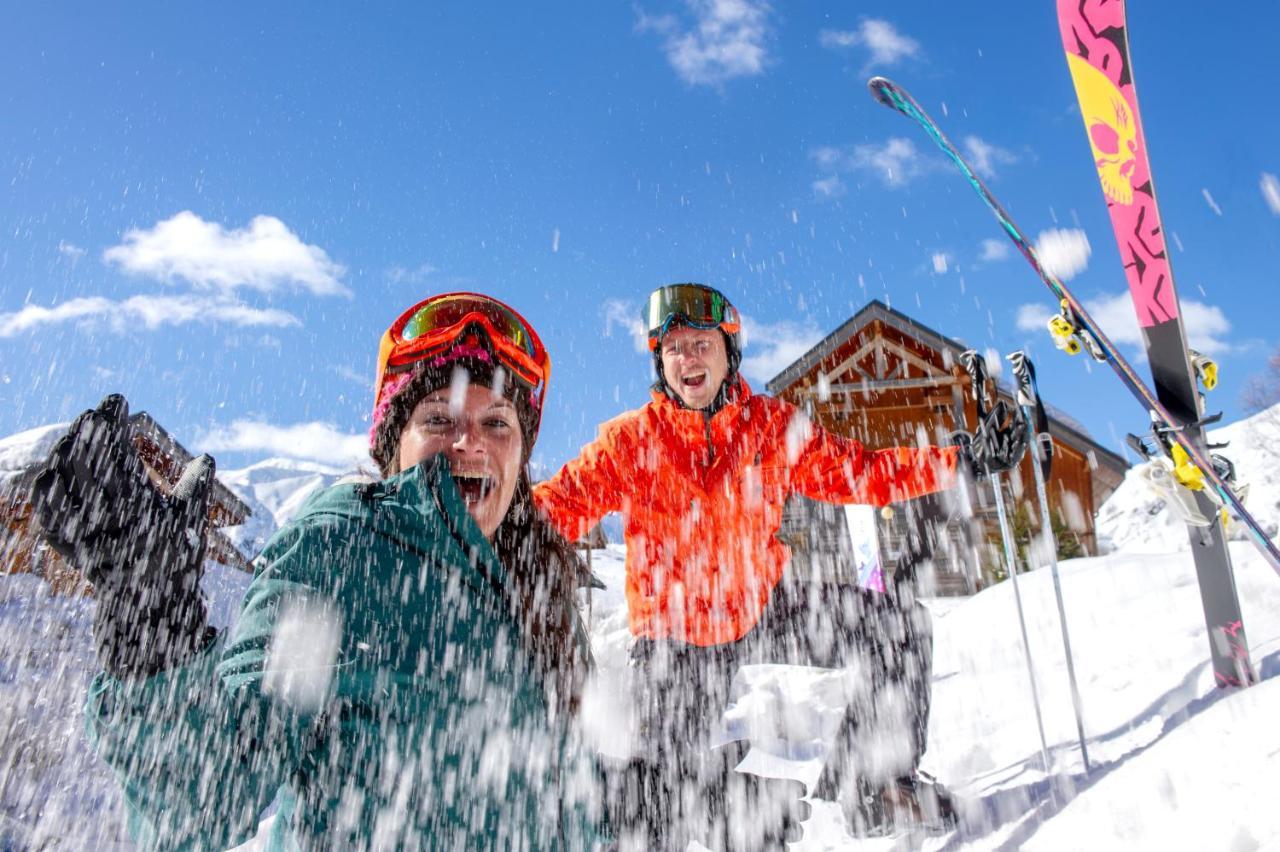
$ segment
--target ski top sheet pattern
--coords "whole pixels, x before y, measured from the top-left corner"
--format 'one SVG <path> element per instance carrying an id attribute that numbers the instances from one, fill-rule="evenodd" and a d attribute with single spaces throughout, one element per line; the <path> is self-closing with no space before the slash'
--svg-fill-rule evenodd
<path id="1" fill-rule="evenodd" d="M 1151 363 L 1156 394 L 1171 414 L 1184 424 L 1199 421 L 1201 414 L 1198 390 L 1188 350 L 1147 153 L 1130 59 L 1123 0 L 1057 0 L 1059 25 L 1070 72 L 1127 277 L 1128 284 Z"/>
<path id="2" fill-rule="evenodd" d="M 1056 0 L 1060 31 L 1068 65 L 1148 355 L 1157 396 L 1191 442 L 1207 450 L 1202 428 L 1198 424 L 1203 412 L 1196 377 L 1192 367 L 1155 192 L 1139 108 L 1129 48 L 1124 0 Z M 1231 561 L 1221 523 L 1204 530 L 1189 530 L 1216 676 L 1222 685 L 1248 684 L 1257 680 L 1249 659 Z M 1201 492 L 1194 495 L 1201 514 L 1215 511 L 1211 501 Z"/>
<path id="3" fill-rule="evenodd" d="M 1054 275 L 1045 269 L 1030 241 L 937 124 L 906 90 L 886 78 L 874 77 L 867 83 L 871 93 L 879 102 L 913 120 L 957 167 L 995 216 L 1006 234 L 1054 295 L 1070 308 L 1079 324 L 1097 341 L 1108 364 L 1129 391 L 1158 423 L 1169 428 L 1168 439 L 1182 448 L 1191 460 L 1204 474 L 1206 484 L 1240 520 L 1271 567 L 1280 575 L 1280 550 L 1246 509 L 1230 486 L 1214 468 L 1196 428 L 1196 441 L 1172 415 L 1105 334 L 1074 294 Z M 1248 655 L 1243 630 L 1238 617 L 1234 621 L 1213 619 L 1206 612 L 1216 676 L 1220 685 L 1248 684 L 1256 679 Z M 1197 574 L 1203 588 L 1218 588 L 1212 583 L 1220 566 L 1197 558 Z M 1221 524 L 1215 524 L 1210 530 L 1215 546 L 1225 553 Z M 1234 582 L 1228 570 L 1226 577 L 1231 599 L 1235 598 Z M 1218 510 L 1211 502 L 1206 509 L 1211 515 Z M 1197 493 L 1197 499 L 1209 500 L 1203 494 Z M 1193 550 L 1199 546 L 1193 537 Z"/>

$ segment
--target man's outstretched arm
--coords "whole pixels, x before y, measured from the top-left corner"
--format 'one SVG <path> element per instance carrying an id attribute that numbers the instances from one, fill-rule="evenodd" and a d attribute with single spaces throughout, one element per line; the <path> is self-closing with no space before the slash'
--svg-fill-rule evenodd
<path id="1" fill-rule="evenodd" d="M 612 430 L 605 426 L 596 440 L 584 446 L 577 457 L 568 462 L 551 478 L 534 486 L 533 497 L 536 506 L 559 532 L 572 542 L 588 534 L 593 526 L 608 513 L 622 510 L 624 503 L 625 465 L 619 462 L 623 452 L 619 430 Z"/>
<path id="2" fill-rule="evenodd" d="M 961 448 L 954 446 L 895 447 L 881 450 L 870 450 L 856 440 L 831 433 L 813 422 L 806 426 L 808 436 L 801 444 L 791 469 L 792 490 L 810 498 L 835 503 L 860 503 L 881 506 L 952 488 L 957 484 L 961 460 Z"/>

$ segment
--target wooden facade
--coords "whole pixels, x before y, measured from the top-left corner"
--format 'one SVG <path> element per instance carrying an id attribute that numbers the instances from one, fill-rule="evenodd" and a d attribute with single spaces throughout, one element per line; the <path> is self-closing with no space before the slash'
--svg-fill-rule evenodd
<path id="1" fill-rule="evenodd" d="M 767 384 L 769 392 L 796 404 L 825 429 L 857 439 L 872 449 L 946 443 L 950 432 L 976 428 L 976 412 L 968 376 L 958 361 L 965 347 L 875 300 Z M 934 593 L 968 593 L 979 589 L 1004 560 L 993 548 L 1000 535 L 990 482 L 967 482 L 961 490 L 910 501 L 882 514 L 878 527 L 882 563 L 887 571 L 902 570 L 910 562 L 928 566 L 917 578 Z M 1062 413 L 1050 408 L 1050 431 L 1056 453 L 1048 489 L 1051 511 L 1067 527 L 1060 534 L 1075 536 L 1084 553 L 1097 554 L 1094 519 L 1099 506 L 1122 481 L 1127 464 L 1122 457 L 1098 444 Z M 789 506 L 782 536 L 792 547 L 798 563 L 820 574 L 844 577 L 840 552 L 843 546 L 840 512 L 799 499 Z M 1014 476 L 1006 477 L 1007 503 L 1012 512 L 1023 506 L 1033 530 L 1040 527 L 1033 472 L 1025 462 Z M 1011 389 L 999 386 L 996 391 L 1013 405 Z"/>
<path id="2" fill-rule="evenodd" d="M 32 573 L 42 576 L 54 594 L 91 594 L 90 585 L 58 554 L 44 544 L 35 525 L 29 491 L 39 467 L 37 463 L 0 485 L 0 574 Z M 194 457 L 146 412 L 137 412 L 130 417 L 135 446 L 154 485 L 166 492 L 176 484 L 183 469 Z M 219 529 L 242 524 L 251 514 L 249 507 L 227 488 L 215 479 L 210 501 L 207 559 L 245 571 L 251 571 L 250 565 L 237 548 Z"/>

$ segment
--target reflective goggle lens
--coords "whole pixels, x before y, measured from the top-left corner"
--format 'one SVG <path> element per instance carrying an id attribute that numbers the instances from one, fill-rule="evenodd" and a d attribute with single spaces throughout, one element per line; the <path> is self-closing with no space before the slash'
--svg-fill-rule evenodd
<path id="1" fill-rule="evenodd" d="M 469 314 L 478 313 L 487 319 L 504 339 L 522 350 L 532 358 L 536 358 L 536 348 L 529 331 L 521 319 L 503 306 L 494 302 L 467 296 L 453 296 L 434 301 L 422 307 L 405 323 L 400 332 L 400 339 L 407 343 L 422 337 L 456 325 L 466 318 Z"/>
<path id="2" fill-rule="evenodd" d="M 737 311 L 722 294 L 708 287 L 694 284 L 680 284 L 661 288 L 650 295 L 646 313 L 649 349 L 656 350 L 659 340 L 673 323 L 677 322 L 701 329 L 719 328 L 728 334 L 737 334 L 740 328 L 740 320 Z"/>
<path id="3" fill-rule="evenodd" d="M 727 312 L 732 310 L 724 296 L 712 289 L 693 285 L 674 285 L 658 289 L 650 295 L 647 314 L 647 327 L 650 334 L 658 333 L 672 316 L 678 316 L 689 322 L 710 327 L 716 326 L 725 321 Z"/>

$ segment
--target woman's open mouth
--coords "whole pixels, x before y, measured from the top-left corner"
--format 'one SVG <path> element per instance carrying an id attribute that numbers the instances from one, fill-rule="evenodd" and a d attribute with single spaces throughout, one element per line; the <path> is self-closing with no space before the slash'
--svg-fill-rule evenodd
<path id="1" fill-rule="evenodd" d="M 493 489 L 493 482 L 492 478 L 484 474 L 476 472 L 453 472 L 452 475 L 463 499 L 468 504 L 475 504 L 483 501 Z"/>

